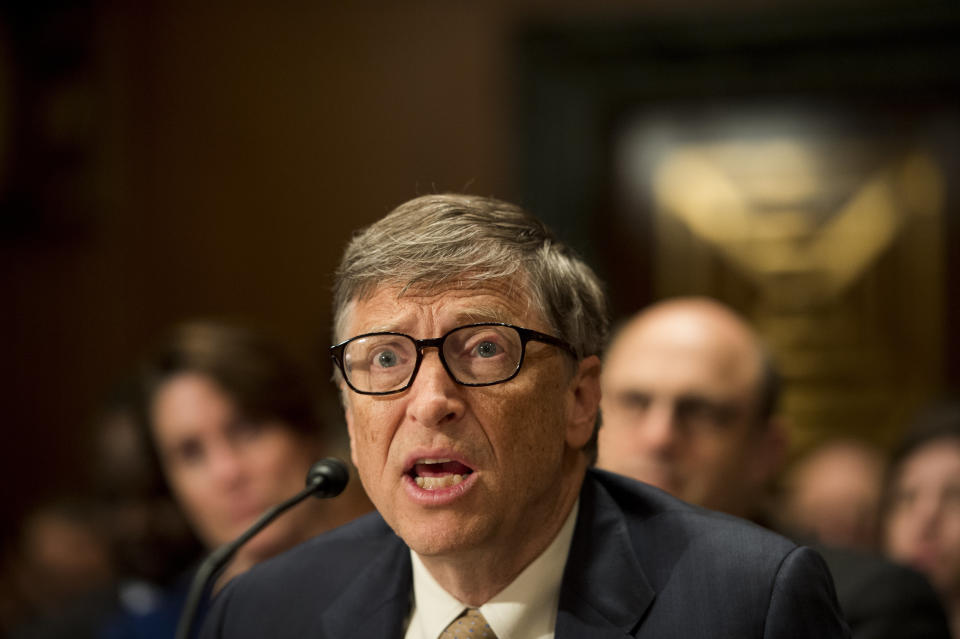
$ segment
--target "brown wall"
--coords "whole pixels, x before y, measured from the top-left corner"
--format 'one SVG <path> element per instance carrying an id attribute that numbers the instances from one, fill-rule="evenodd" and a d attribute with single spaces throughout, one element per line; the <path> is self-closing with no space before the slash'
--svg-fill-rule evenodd
<path id="1" fill-rule="evenodd" d="M 13 495 L 12 510 L 23 507 L 30 496 L 85 474 L 83 450 L 93 413 L 110 387 L 164 327 L 183 318 L 209 314 L 245 319 L 272 332 L 307 359 L 319 360 L 320 348 L 327 344 L 331 273 L 349 233 L 417 193 L 462 189 L 507 197 L 505 77 L 499 12 L 453 3 L 434 3 L 415 11 L 393 6 L 327 10 L 312 2 L 310 8 L 273 8 L 264 3 L 256 8 L 141 7 L 98 11 L 88 74 L 77 82 L 91 102 L 93 136 L 88 141 L 93 206 L 80 214 L 58 215 L 5 245 L 4 270 L 9 289 L 4 324 L 11 339 L 4 382 L 8 420 L 0 467 L 5 485 L 25 485 L 25 496 Z"/>

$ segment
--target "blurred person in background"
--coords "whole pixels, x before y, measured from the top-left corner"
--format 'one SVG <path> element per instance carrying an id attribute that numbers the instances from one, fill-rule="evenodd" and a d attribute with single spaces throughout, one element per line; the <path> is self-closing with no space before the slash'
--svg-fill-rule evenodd
<path id="1" fill-rule="evenodd" d="M 0 583 L 0 635 L 18 639 L 69 637 L 79 638 L 93 637 L 99 621 L 113 609 L 114 601 L 109 586 L 113 583 L 115 572 L 106 522 L 99 504 L 86 497 L 57 497 L 42 501 L 33 507 L 6 536 Z"/>
<path id="2" fill-rule="evenodd" d="M 773 362 L 752 327 L 733 310 L 712 299 L 691 297 L 662 301 L 637 314 L 618 330 L 607 349 L 601 381 L 601 426 L 598 433 L 598 467 L 640 479 L 692 503 L 745 518 L 771 527 L 769 487 L 784 462 L 788 441 L 787 429 L 776 413 L 781 381 Z M 949 637 L 948 623 L 933 591 L 920 574 L 876 557 L 818 546 L 835 579 L 839 602 L 855 639 L 914 637 Z"/>
<path id="3" fill-rule="evenodd" d="M 193 533 L 167 487 L 147 429 L 141 422 L 142 412 L 137 379 L 133 377 L 117 388 L 98 419 L 92 442 L 96 489 L 110 527 L 111 543 L 118 576 L 115 586 L 117 607 L 134 615 L 146 614 L 160 606 L 168 589 L 175 589 L 178 582 L 202 556 L 203 547 Z"/>
<path id="4" fill-rule="evenodd" d="M 823 442 L 793 464 L 782 479 L 778 508 L 780 527 L 798 534 L 815 538 L 826 545 L 871 551 L 876 550 L 879 527 L 879 513 L 885 466 L 884 455 L 876 447 L 859 440 L 840 438 Z"/>
<path id="5" fill-rule="evenodd" d="M 275 344 L 245 327 L 207 321 L 178 325 L 164 344 L 145 362 L 141 373 L 142 431 L 175 500 L 204 546 L 211 550 L 236 538 L 270 507 L 302 490 L 309 466 L 331 450 L 316 413 L 316 403 L 302 370 Z M 358 485 L 335 501 L 307 500 L 280 517 L 243 546 L 215 585 L 215 589 L 240 572 L 309 538 L 365 512 L 370 506 Z M 191 576 L 187 574 L 147 609 L 129 609 L 105 628 L 104 638 L 173 636 Z"/>
<path id="6" fill-rule="evenodd" d="M 938 592 L 948 612 L 955 637 L 960 637 L 960 402 L 954 399 L 938 403 L 921 414 L 895 451 L 891 459 L 884 513 L 884 546 L 888 555 L 925 573 Z"/>
<path id="7" fill-rule="evenodd" d="M 766 520 L 766 485 L 784 463 L 788 438 L 782 421 L 774 415 L 780 383 L 778 374 L 749 326 L 729 309 L 707 298 L 680 298 L 653 305 L 627 322 L 616 334 L 607 351 L 602 379 L 602 426 L 599 431 L 598 466 L 648 482 L 691 503 L 754 520 Z"/>
<path id="8" fill-rule="evenodd" d="M 4 567 L 0 572 L 0 635 L 20 639 L 60 638 L 83 639 L 97 637 L 105 621 L 119 609 L 145 611 L 154 607 L 165 589 L 200 557 L 201 547 L 169 494 L 146 437 L 138 426 L 138 394 L 132 381 L 115 388 L 93 421 L 89 450 L 80 453 L 89 463 L 93 485 L 83 482 L 72 491 L 82 491 L 82 497 L 65 495 L 41 501 L 5 535 Z"/>

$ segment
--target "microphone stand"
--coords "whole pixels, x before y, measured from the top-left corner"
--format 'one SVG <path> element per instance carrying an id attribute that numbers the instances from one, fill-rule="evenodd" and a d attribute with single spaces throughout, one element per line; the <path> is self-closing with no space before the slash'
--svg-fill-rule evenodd
<path id="1" fill-rule="evenodd" d="M 183 612 L 180 616 L 176 633 L 176 639 L 189 639 L 201 601 L 210 583 L 223 569 L 239 549 L 243 545 L 281 514 L 310 496 L 315 495 L 319 498 L 330 498 L 339 495 L 345 487 L 350 476 L 343 462 L 334 458 L 327 458 L 313 464 L 307 475 L 307 486 L 302 491 L 265 511 L 250 527 L 234 540 L 223 545 L 212 551 L 200 565 L 192 581 Z"/>

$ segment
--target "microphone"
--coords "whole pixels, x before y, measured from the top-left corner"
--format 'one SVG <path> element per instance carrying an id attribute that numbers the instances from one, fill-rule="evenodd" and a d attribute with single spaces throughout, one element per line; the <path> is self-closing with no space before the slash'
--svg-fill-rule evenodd
<path id="1" fill-rule="evenodd" d="M 345 488 L 349 480 L 349 473 L 345 464 L 337 458 L 325 458 L 313 464 L 307 473 L 305 493 L 321 498 L 330 498 L 338 496 Z"/>
<path id="2" fill-rule="evenodd" d="M 325 458 L 311 465 L 306 477 L 306 486 L 302 491 L 264 512 L 259 519 L 238 537 L 214 550 L 200 565 L 193 579 L 184 609 L 179 620 L 175 639 L 188 639 L 201 601 L 210 583 L 233 557 L 240 547 L 285 511 L 296 505 L 311 495 L 321 498 L 332 498 L 340 494 L 345 488 L 349 479 L 349 473 L 345 464 L 337 458 Z"/>

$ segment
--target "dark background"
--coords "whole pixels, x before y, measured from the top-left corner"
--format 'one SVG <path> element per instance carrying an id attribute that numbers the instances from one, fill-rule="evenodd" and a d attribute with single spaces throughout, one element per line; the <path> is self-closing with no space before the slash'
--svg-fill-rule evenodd
<path id="1" fill-rule="evenodd" d="M 767 96 L 790 91 L 883 100 L 892 95 L 957 105 L 959 23 L 952 3 L 662 1 L 628 2 L 458 2 L 425 0 L 399 3 L 234 2 L 36 3 L 0 8 L 0 251 L 4 427 L 0 453 L 5 519 L 9 522 L 47 493 L 82 489 L 90 479 L 90 432 L 99 408 L 147 347 L 174 321 L 208 315 L 244 320 L 277 336 L 314 368 L 318 392 L 327 398 L 330 275 L 352 230 L 371 222 L 412 196 L 438 191 L 465 191 L 519 201 L 550 222 L 591 260 L 609 282 L 616 314 L 626 314 L 651 301 L 648 228 L 620 229 L 609 168 L 610 133 L 634 106 L 659 100 Z M 960 380 L 960 341 L 949 330 L 957 321 L 958 214 L 947 210 L 945 283 L 947 351 L 944 384 Z"/>

